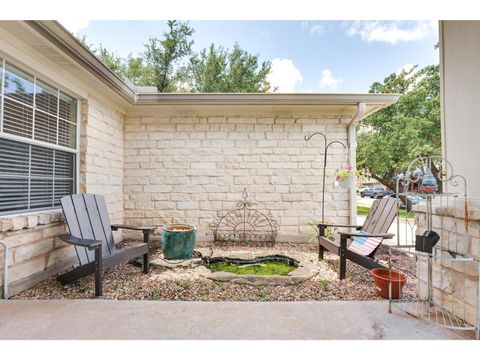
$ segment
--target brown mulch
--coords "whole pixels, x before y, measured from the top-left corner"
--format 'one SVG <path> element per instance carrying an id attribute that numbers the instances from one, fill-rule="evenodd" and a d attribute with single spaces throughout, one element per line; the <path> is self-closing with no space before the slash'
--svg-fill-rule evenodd
<path id="1" fill-rule="evenodd" d="M 170 269 L 152 267 L 149 275 L 143 274 L 141 268 L 128 264 L 119 265 L 105 272 L 103 278 L 104 298 L 120 300 L 166 300 L 203 301 L 282 301 L 337 300 L 364 300 L 381 299 L 377 294 L 369 271 L 349 261 L 347 263 L 347 275 L 345 281 L 338 280 L 339 261 L 337 256 L 327 253 L 324 262 L 319 266 L 320 274 L 300 284 L 285 286 L 257 286 L 215 281 L 200 276 L 192 268 Z M 46 280 L 27 290 L 16 295 L 13 299 L 71 299 L 92 298 L 94 294 L 93 274 L 74 283 L 63 286 L 53 277 Z M 392 262 L 409 276 L 404 292 L 404 297 L 414 296 L 416 283 L 415 275 L 415 264 L 405 253 L 393 252 Z M 318 248 L 312 244 L 279 243 L 269 249 L 280 249 L 316 253 Z M 386 246 L 381 245 L 377 259 L 388 261 L 388 251 Z M 153 243 L 158 247 L 154 258 L 161 253 L 157 243 Z M 231 246 L 232 251 L 245 248 Z"/>

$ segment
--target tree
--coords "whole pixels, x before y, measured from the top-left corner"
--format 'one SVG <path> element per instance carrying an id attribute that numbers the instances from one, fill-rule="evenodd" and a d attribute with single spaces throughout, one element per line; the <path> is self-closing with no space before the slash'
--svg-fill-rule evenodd
<path id="1" fill-rule="evenodd" d="M 440 92 L 439 65 L 431 65 L 419 70 L 415 67 L 408 71 L 403 71 L 398 74 L 390 74 L 382 83 L 376 82 L 372 85 L 369 92 L 374 93 L 399 93 L 400 96 L 396 103 L 371 115 L 361 122 L 357 130 L 357 165 L 360 170 L 367 165 L 373 177 L 391 190 L 396 191 L 395 175 L 405 171 L 410 161 L 420 156 L 432 156 L 441 154 L 440 109 Z"/>
<path id="2" fill-rule="evenodd" d="M 128 55 L 127 59 L 122 58 L 115 53 L 109 51 L 100 44 L 98 48 L 93 44 L 89 44 L 86 39 L 85 35 L 78 40 L 94 54 L 111 70 L 122 79 L 128 79 L 138 86 L 155 86 L 153 67 L 145 62 L 145 59 L 140 56 L 135 57 L 131 54 Z"/>
<path id="3" fill-rule="evenodd" d="M 137 86 L 155 86 L 155 74 L 154 69 L 152 65 L 145 62 L 145 59 L 140 56 L 134 57 L 130 54 L 126 62 L 126 71 L 125 76 Z"/>
<path id="4" fill-rule="evenodd" d="M 148 64 L 152 67 L 154 75 L 154 81 L 159 92 L 174 92 L 177 88 L 177 82 L 180 77 L 179 73 L 176 71 L 176 67 L 183 58 L 191 53 L 191 48 L 193 44 L 193 40 L 189 40 L 194 31 L 188 24 L 188 22 L 181 22 L 173 20 L 169 20 L 167 24 L 169 28 L 168 32 L 163 34 L 163 39 L 150 38 L 146 45 L 145 58 Z"/>
<path id="5" fill-rule="evenodd" d="M 198 54 L 191 57 L 188 72 L 191 76 L 191 91 L 204 93 L 217 92 L 266 92 L 271 88 L 266 78 L 271 69 L 271 63 L 265 61 L 260 64 L 259 59 L 259 55 L 253 55 L 244 50 L 236 43 L 232 51 L 225 49 L 221 46 L 217 47 L 212 43 L 208 49 L 204 49 Z"/>
<path id="6" fill-rule="evenodd" d="M 233 50 L 226 49 L 221 46 L 217 47 L 212 43 L 208 49 L 204 49 L 197 54 L 192 53 L 193 40 L 189 40 L 194 32 L 187 22 L 171 21 L 167 22 L 169 30 L 160 39 L 152 37 L 145 46 L 144 53 L 135 57 L 131 54 L 125 59 L 108 50 L 101 45 L 97 48 L 92 45 L 87 44 L 85 36 L 80 41 L 88 48 L 114 72 L 122 79 L 128 79 L 138 86 L 156 86 L 159 92 L 237 92 L 266 92 L 271 88 L 266 78 L 271 69 L 271 63 L 267 61 L 259 62 L 259 55 L 250 54 L 235 43 Z"/>
<path id="7" fill-rule="evenodd" d="M 124 60 L 120 57 L 114 53 L 109 51 L 100 44 L 98 48 L 93 51 L 101 61 L 116 74 L 123 79 L 127 77 L 126 75 L 127 71 L 127 67 Z"/>

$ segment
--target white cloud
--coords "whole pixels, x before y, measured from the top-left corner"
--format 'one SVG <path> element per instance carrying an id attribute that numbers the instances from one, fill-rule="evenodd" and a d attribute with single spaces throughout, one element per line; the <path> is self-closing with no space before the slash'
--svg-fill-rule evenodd
<path id="1" fill-rule="evenodd" d="M 404 72 L 409 75 L 405 75 L 405 79 L 409 79 L 415 76 L 414 80 L 409 86 L 406 91 L 410 91 L 413 90 L 420 81 L 426 77 L 426 75 L 424 74 L 418 74 L 419 69 L 418 68 L 418 67 L 412 64 L 405 64 L 405 65 L 396 71 L 396 75 L 399 76 Z"/>
<path id="2" fill-rule="evenodd" d="M 396 71 L 396 74 L 399 75 L 402 71 L 407 73 L 411 71 L 416 66 L 412 64 L 406 64 L 400 68 Z"/>
<path id="3" fill-rule="evenodd" d="M 271 37 L 271 32 L 265 30 L 261 30 L 260 33 L 260 37 L 264 38 L 268 38 Z"/>
<path id="4" fill-rule="evenodd" d="M 325 31 L 326 27 L 322 24 L 317 23 L 309 21 L 302 21 L 301 26 L 301 30 L 304 31 L 308 31 L 308 32 L 310 36 L 314 36 L 322 34 Z"/>
<path id="5" fill-rule="evenodd" d="M 434 34 L 436 30 L 436 22 L 432 21 L 418 21 L 414 22 L 408 21 L 355 21 L 347 26 L 346 34 L 349 36 L 359 36 L 364 42 L 384 42 L 394 44 L 401 42 L 418 41 Z"/>
<path id="6" fill-rule="evenodd" d="M 319 24 L 316 24 L 311 27 L 309 31 L 310 35 L 315 36 L 313 35 L 318 35 L 324 32 L 324 26 Z"/>
<path id="7" fill-rule="evenodd" d="M 332 72 L 328 69 L 326 69 L 322 71 L 322 77 L 319 84 L 319 87 L 324 88 L 336 88 L 343 80 L 340 78 L 334 78 Z"/>
<path id="8" fill-rule="evenodd" d="M 89 25 L 89 20 L 80 19 L 74 18 L 70 18 L 68 19 L 60 20 L 60 23 L 68 30 L 74 34 L 76 34 L 81 30 L 88 27 Z"/>
<path id="9" fill-rule="evenodd" d="M 272 62 L 272 67 L 270 72 L 267 77 L 267 80 L 271 83 L 272 92 L 276 87 L 278 92 L 294 92 L 297 85 L 303 81 L 303 77 L 300 71 L 294 64 L 292 60 L 288 59 L 283 59 L 275 58 Z"/>
<path id="10" fill-rule="evenodd" d="M 415 75 L 415 74 L 418 70 L 415 65 L 411 64 L 405 64 L 404 66 L 400 68 L 396 71 L 396 75 L 398 76 L 403 72 L 410 74 L 406 76 L 407 79 Z M 415 71 L 412 71 L 413 70 Z"/>
<path id="11" fill-rule="evenodd" d="M 309 21 L 302 21 L 301 24 L 301 29 L 303 30 L 307 30 L 309 26 Z"/>

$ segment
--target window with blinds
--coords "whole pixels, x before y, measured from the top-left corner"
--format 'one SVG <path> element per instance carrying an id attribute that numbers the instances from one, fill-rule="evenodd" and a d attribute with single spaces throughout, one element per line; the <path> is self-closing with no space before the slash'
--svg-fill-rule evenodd
<path id="1" fill-rule="evenodd" d="M 36 77 L 20 69 L 10 62 L 0 58 L 0 215 L 51 208 L 59 206 L 59 200 L 64 196 L 75 192 L 75 183 L 77 147 L 76 141 L 77 121 L 77 104 L 76 99 Z"/>

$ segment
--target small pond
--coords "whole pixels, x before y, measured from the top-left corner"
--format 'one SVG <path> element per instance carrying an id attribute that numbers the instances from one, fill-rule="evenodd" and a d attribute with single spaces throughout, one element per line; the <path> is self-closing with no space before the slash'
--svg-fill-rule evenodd
<path id="1" fill-rule="evenodd" d="M 212 272 L 226 272 L 241 275 L 251 275 L 270 276 L 274 275 L 279 276 L 286 276 L 298 267 L 298 262 L 285 256 L 275 255 L 277 256 L 256 257 L 258 258 L 245 260 L 246 259 L 216 258 L 211 258 L 207 260 L 205 266 Z"/>

